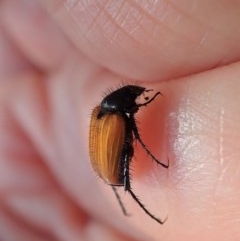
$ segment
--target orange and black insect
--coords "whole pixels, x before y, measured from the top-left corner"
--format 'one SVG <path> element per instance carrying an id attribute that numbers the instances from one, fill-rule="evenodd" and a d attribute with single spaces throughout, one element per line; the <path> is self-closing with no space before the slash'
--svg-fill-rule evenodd
<path id="1" fill-rule="evenodd" d="M 148 215 L 162 225 L 164 222 L 156 217 L 148 211 L 132 190 L 130 179 L 130 163 L 134 154 L 133 144 L 134 140 L 138 141 L 145 150 L 157 164 L 159 164 L 165 168 L 168 168 L 168 165 L 159 162 L 148 149 L 141 139 L 134 116 L 142 106 L 146 106 L 162 93 L 158 92 L 151 98 L 145 97 L 145 102 L 139 104 L 135 101 L 139 96 L 153 90 L 134 85 L 127 85 L 111 93 L 104 98 L 99 106 L 95 107 L 92 113 L 90 127 L 89 143 L 91 164 L 96 173 L 108 184 L 112 186 L 114 192 L 118 200 L 124 214 L 128 215 L 117 191 L 117 187 L 123 186 L 125 191 L 129 193 L 131 196 L 145 212 Z"/>

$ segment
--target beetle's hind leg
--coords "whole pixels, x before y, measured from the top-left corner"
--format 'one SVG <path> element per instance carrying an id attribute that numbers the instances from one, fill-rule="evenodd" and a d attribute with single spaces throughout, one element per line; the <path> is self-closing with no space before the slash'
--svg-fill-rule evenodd
<path id="1" fill-rule="evenodd" d="M 127 155 L 126 155 L 124 159 L 124 190 L 129 193 L 134 200 L 143 210 L 146 214 L 159 223 L 163 225 L 166 220 L 167 219 L 163 220 L 163 221 L 156 217 L 149 211 L 146 209 L 144 205 L 134 193 L 132 190 L 130 181 L 129 166 L 129 159 Z"/>
<path id="2" fill-rule="evenodd" d="M 130 188 L 128 191 L 132 197 L 144 211 L 146 214 L 156 221 L 161 224 L 161 225 L 165 223 L 166 219 L 164 220 L 163 221 L 156 217 L 150 212 L 147 210 L 143 204 L 139 199 L 132 191 Z"/>
<path id="3" fill-rule="evenodd" d="M 117 191 L 117 187 L 113 185 L 112 184 L 112 188 L 117 200 L 118 200 L 118 202 L 124 215 L 126 216 L 130 216 L 130 214 L 128 214 L 122 201 L 120 196 Z"/>

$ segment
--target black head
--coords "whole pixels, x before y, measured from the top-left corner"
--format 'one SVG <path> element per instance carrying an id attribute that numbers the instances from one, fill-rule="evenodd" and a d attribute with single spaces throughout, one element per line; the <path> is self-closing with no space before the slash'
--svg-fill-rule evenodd
<path id="1" fill-rule="evenodd" d="M 102 101 L 100 105 L 100 110 L 97 118 L 101 118 L 105 113 L 115 113 L 124 114 L 128 113 L 129 114 L 133 114 L 137 112 L 139 107 L 137 103 L 136 102 L 137 97 L 141 95 L 146 89 L 146 88 L 134 85 L 127 85 L 111 93 L 105 97 Z"/>

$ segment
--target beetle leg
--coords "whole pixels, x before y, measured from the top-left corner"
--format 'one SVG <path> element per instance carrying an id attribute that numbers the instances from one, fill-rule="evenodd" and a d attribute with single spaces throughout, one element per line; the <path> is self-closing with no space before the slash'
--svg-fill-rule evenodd
<path id="1" fill-rule="evenodd" d="M 129 119 L 130 119 L 133 132 L 136 139 L 142 146 L 147 153 L 149 155 L 150 155 L 153 160 L 158 164 L 159 164 L 165 168 L 168 168 L 169 167 L 169 163 L 167 164 L 165 164 L 159 161 L 158 160 L 148 149 L 147 147 L 143 142 L 138 131 L 134 117 L 130 115 Z"/>
<path id="2" fill-rule="evenodd" d="M 144 211 L 146 214 L 156 221 L 161 224 L 164 224 L 167 219 L 166 217 L 164 221 L 163 219 L 163 221 L 156 217 L 151 213 L 149 212 L 138 198 L 132 191 L 130 188 L 128 191 L 132 197 Z"/>
<path id="3" fill-rule="evenodd" d="M 127 154 L 124 159 L 124 190 L 128 192 L 137 204 L 143 209 L 146 214 L 159 223 L 162 224 L 166 221 L 166 219 L 163 221 L 154 216 L 152 213 L 147 210 L 143 204 L 139 199 L 133 192 L 131 187 L 129 171 L 129 158 Z"/>
<path id="4" fill-rule="evenodd" d="M 126 216 L 130 216 L 127 212 L 122 201 L 120 196 L 117 191 L 117 188 L 116 187 L 112 185 L 113 192 L 114 192 L 117 199 L 124 215 Z"/>

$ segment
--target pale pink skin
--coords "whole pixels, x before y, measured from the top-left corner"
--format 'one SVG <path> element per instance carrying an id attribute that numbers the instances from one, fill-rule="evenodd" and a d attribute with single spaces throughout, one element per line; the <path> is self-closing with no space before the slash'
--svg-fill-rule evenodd
<path id="1" fill-rule="evenodd" d="M 50 0 L 1 0 L 0 5 L 0 195 L 0 240 L 32 241 L 69 240 L 100 241 L 113 240 L 215 241 L 240 240 L 240 40 L 240 1 L 219 0 L 145 1 L 124 0 L 120 1 L 91 0 L 87 1 L 77 0 L 70 1 Z M 88 152 L 88 130 L 91 111 L 101 100 L 105 89 L 118 87 L 120 83 L 133 83 L 160 90 L 164 95 L 139 112 L 138 117 L 142 138 L 151 151 L 163 162 L 169 161 L 169 170 L 158 166 L 137 146 L 133 167 L 132 182 L 134 191 L 153 214 L 162 219 L 169 217 L 162 227 L 146 215 L 128 195 L 120 192 L 124 203 L 131 217 L 123 216 L 111 188 L 102 182 L 91 169 Z"/>

